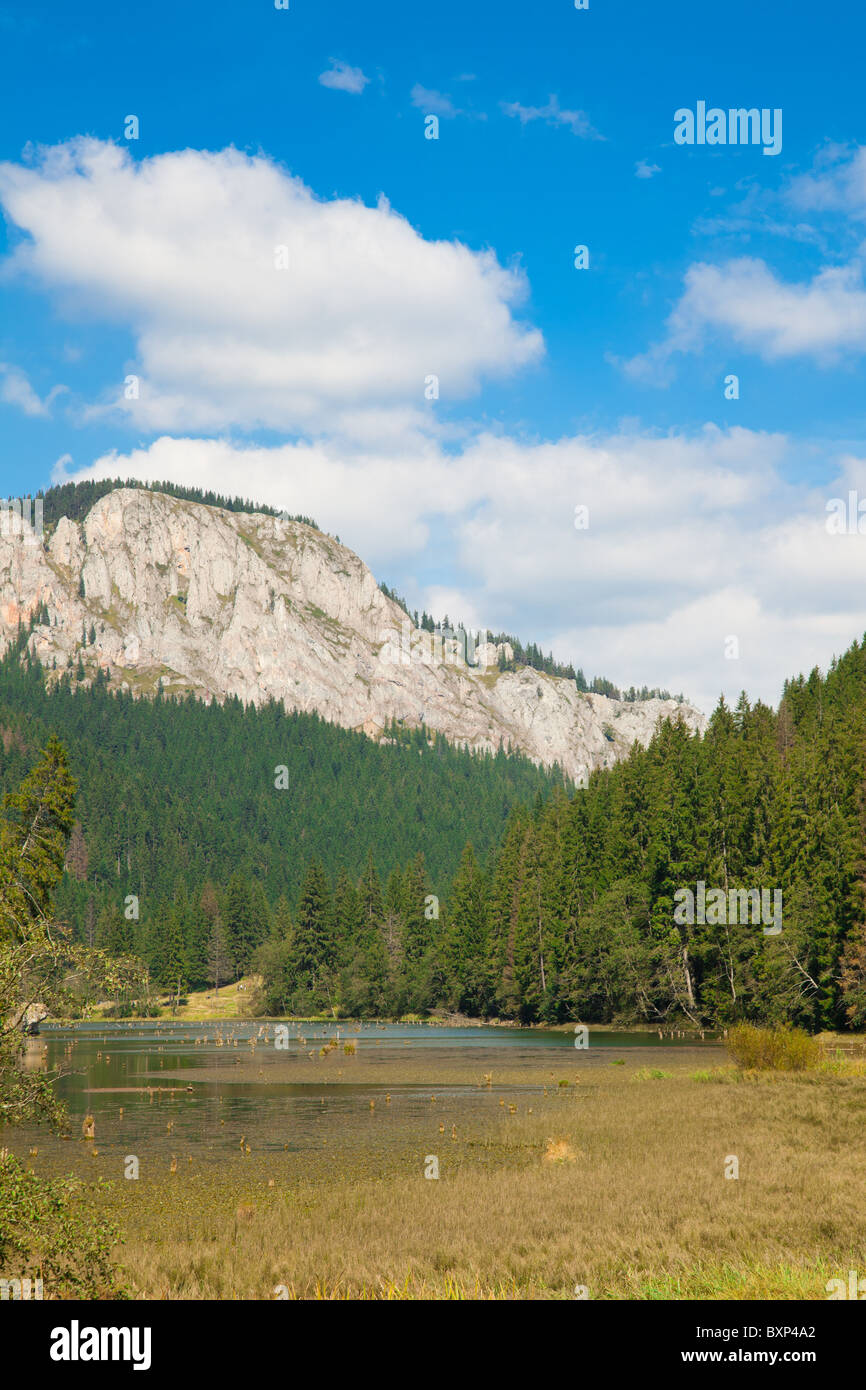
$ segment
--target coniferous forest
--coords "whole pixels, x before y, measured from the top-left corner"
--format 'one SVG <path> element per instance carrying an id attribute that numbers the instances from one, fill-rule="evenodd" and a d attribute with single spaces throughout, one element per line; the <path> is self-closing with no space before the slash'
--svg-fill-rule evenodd
<path id="1" fill-rule="evenodd" d="M 49 732 L 64 740 L 79 787 L 78 812 L 56 908 L 77 940 L 144 959 L 157 986 L 179 994 L 256 970 L 264 980 L 261 1007 L 271 1013 L 329 1011 L 366 1017 L 447 1011 L 528 1022 L 685 1020 L 709 1028 L 741 1019 L 824 1028 L 866 1024 L 864 752 L 866 748 L 866 638 L 822 674 L 787 681 L 778 710 L 742 697 L 733 711 L 720 701 L 703 738 L 678 723 L 661 723 L 651 744 L 578 790 L 519 756 L 476 756 L 424 734 L 393 728 L 383 744 L 273 704 L 257 710 L 232 700 L 209 706 L 195 700 L 137 700 L 63 679 L 49 692 L 40 669 L 11 651 L 0 665 L 0 780 L 5 788 L 18 782 Z M 715 889 L 781 892 L 783 930 L 768 934 L 759 920 L 682 922 L 677 894 L 700 883 Z"/>
<path id="2" fill-rule="evenodd" d="M 866 375 L 866 133 L 857 126 L 858 7 L 728 5 L 720 12 L 573 0 L 537 5 L 407 4 L 149 3 L 145 23 L 114 6 L 0 0 L 4 113 L 0 174 L 0 1301 L 45 1303 L 11 1318 L 34 1364 L 99 1380 L 99 1367 L 235 1381 L 285 1360 L 291 1303 L 315 1304 L 329 1331 L 343 1303 L 588 1303 L 572 1320 L 614 1374 L 722 1365 L 813 1366 L 837 1390 L 860 1349 L 828 1302 L 866 1300 L 866 611 L 857 594 L 866 559 L 866 438 L 857 377 Z"/>

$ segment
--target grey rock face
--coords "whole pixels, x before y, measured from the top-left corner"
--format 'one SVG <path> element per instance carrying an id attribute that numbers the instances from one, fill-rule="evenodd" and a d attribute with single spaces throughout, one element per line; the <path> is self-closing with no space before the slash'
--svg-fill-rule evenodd
<path id="1" fill-rule="evenodd" d="M 28 645 L 48 670 L 48 679 L 82 659 L 89 680 L 100 666 L 114 685 L 141 695 L 154 694 L 160 679 L 168 691 L 190 690 L 206 700 L 237 696 L 256 705 L 274 697 L 289 710 L 314 711 L 329 721 L 379 736 L 390 719 L 440 732 L 453 742 L 494 752 L 501 742 L 545 765 L 559 763 L 574 780 L 625 755 L 634 740 L 647 744 L 659 719 L 681 715 L 691 729 L 703 729 L 705 719 L 696 709 L 669 699 L 630 703 L 578 692 L 573 682 L 528 669 L 500 674 L 493 643 L 464 654 L 457 642 L 433 643 L 430 635 L 415 630 L 402 609 L 382 593 L 367 566 L 347 548 L 307 525 L 264 515 L 229 512 L 140 489 L 119 489 L 97 502 L 80 525 L 63 518 L 44 547 L 31 536 L 0 536 L 0 651 L 43 603 L 49 620 L 35 626 Z"/>

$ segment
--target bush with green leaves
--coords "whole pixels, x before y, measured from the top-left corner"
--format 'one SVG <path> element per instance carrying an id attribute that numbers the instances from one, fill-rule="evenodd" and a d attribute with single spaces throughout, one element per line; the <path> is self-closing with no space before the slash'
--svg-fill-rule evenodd
<path id="1" fill-rule="evenodd" d="M 37 764 L 16 793 L 5 795 L 0 830 L 0 1127 L 42 1121 L 58 1131 L 66 1127 L 66 1114 L 56 1095 L 55 1076 L 25 1070 L 21 1063 L 26 1044 L 21 1021 L 30 1007 L 39 1006 L 54 1014 L 63 1013 L 84 989 L 117 987 L 116 973 L 134 980 L 135 963 L 107 961 L 105 955 L 73 944 L 52 914 L 52 894 L 63 872 L 66 849 L 74 818 L 75 788 L 63 746 L 52 737 Z M 120 1296 L 109 1255 L 119 1236 L 114 1226 L 98 1218 L 86 1185 L 70 1178 L 46 1179 L 29 1172 L 4 1148 L 0 1150 L 0 1276 L 7 1279 L 42 1278 L 48 1298 Z"/>
<path id="2" fill-rule="evenodd" d="M 116 1275 L 111 1256 L 113 1247 L 120 1242 L 118 1229 L 100 1216 L 87 1185 L 77 1179 L 64 1177 L 47 1179 L 27 1170 L 9 1153 L 0 1149 L 0 1277 L 7 1279 L 41 1278 L 46 1299 L 96 1299 L 125 1297 L 125 1292 Z"/>

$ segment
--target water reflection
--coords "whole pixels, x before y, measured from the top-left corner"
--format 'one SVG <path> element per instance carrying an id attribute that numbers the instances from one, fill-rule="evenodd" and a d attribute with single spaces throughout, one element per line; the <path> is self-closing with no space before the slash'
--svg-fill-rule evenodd
<path id="1" fill-rule="evenodd" d="M 660 1040 L 656 1033 L 589 1030 L 589 1048 L 576 1048 L 573 1031 L 414 1024 L 340 1023 L 263 1023 L 257 1020 L 182 1023 L 164 1019 L 145 1022 L 83 1023 L 68 1027 L 44 1024 L 41 1036 L 27 1047 L 26 1066 L 63 1070 L 56 1086 L 72 1117 L 72 1138 L 78 1141 L 84 1115 L 94 1117 L 95 1135 L 92 1145 L 39 1138 L 41 1159 L 113 1174 L 125 1154 L 133 1153 L 172 1173 L 177 1167 L 284 1154 L 340 1153 L 342 1161 L 375 1162 L 376 1157 L 417 1148 L 418 1134 L 440 1135 L 440 1126 L 499 1121 L 506 1097 L 525 1106 L 544 1093 L 589 1096 L 596 1068 L 623 1062 L 627 1067 L 694 1058 L 701 1067 L 721 1061 L 721 1049 L 715 1041 L 684 1037 Z M 26 1130 L 3 1136 L 17 1150 L 33 1140 Z"/>

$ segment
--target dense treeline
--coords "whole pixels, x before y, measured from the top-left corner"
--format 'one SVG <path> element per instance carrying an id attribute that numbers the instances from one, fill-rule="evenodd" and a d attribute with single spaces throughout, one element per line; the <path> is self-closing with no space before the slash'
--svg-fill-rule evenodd
<path id="1" fill-rule="evenodd" d="M 18 782 L 50 731 L 66 745 L 79 786 L 77 824 L 70 847 L 69 871 L 58 889 L 57 910 L 75 929 L 76 939 L 95 944 L 101 915 L 137 896 L 145 945 L 165 902 L 181 891 L 196 900 L 208 882 L 224 890 L 235 872 L 256 886 L 271 905 L 283 894 L 294 900 L 309 862 L 317 857 L 332 876 L 341 868 L 357 877 L 371 852 L 378 871 L 386 876 L 423 846 L 437 892 L 444 892 L 467 836 L 488 851 L 497 841 L 513 807 L 539 794 L 544 798 L 562 778 L 516 755 L 473 755 L 423 731 L 389 730 L 390 743 L 377 744 L 363 735 L 328 724 L 315 715 L 289 714 L 275 702 L 257 710 L 234 699 L 208 706 L 192 698 L 140 700 L 110 692 L 100 679 L 90 688 L 78 686 L 67 672 L 49 692 L 38 664 L 22 665 L 16 650 L 0 661 L 0 788 Z"/>
<path id="2" fill-rule="evenodd" d="M 866 638 L 821 673 L 788 681 L 778 711 L 742 697 L 733 711 L 720 701 L 703 738 L 678 723 L 661 723 L 652 743 L 576 791 L 518 756 L 474 757 L 439 739 L 393 727 L 388 746 L 272 704 L 257 711 L 234 700 L 206 706 L 192 699 L 146 701 L 76 684 L 68 671 L 49 692 L 41 670 L 22 655 L 25 633 L 0 664 L 0 788 L 18 781 L 49 731 L 65 740 L 80 787 L 79 808 L 56 905 L 80 941 L 143 957 L 157 983 L 174 991 L 227 980 L 255 966 L 264 978 L 263 1008 L 377 1014 L 444 1009 L 530 1021 L 690 1020 L 699 1027 L 744 1020 L 820 1027 L 866 1025 Z M 548 659 L 532 643 L 520 656 L 545 671 Z M 779 923 L 764 913 L 779 898 Z"/>
<path id="3" fill-rule="evenodd" d="M 51 530 L 62 516 L 79 522 L 102 497 L 119 488 L 141 488 L 169 495 L 182 500 L 215 507 L 234 512 L 260 513 L 276 517 L 285 515 L 271 506 L 192 487 L 166 482 L 144 483 L 135 479 L 111 479 L 75 482 L 57 485 L 36 494 L 43 502 L 43 525 Z M 289 519 L 320 529 L 312 519 L 298 514 Z"/>
<path id="4" fill-rule="evenodd" d="M 651 743 L 574 793 L 517 758 L 476 758 L 395 728 L 389 748 L 274 706 L 260 710 L 112 696 L 105 689 L 44 691 L 40 672 L 9 658 L 0 665 L 0 782 L 14 782 L 48 725 L 68 741 L 82 791 L 57 906 L 87 943 L 144 957 L 158 986 L 176 993 L 254 970 L 265 980 L 259 1006 L 269 1012 L 333 1011 L 374 1016 L 447 1010 L 527 1021 L 689 1020 L 700 1028 L 739 1020 L 820 1027 L 866 1025 L 866 803 L 866 638 L 822 675 L 788 681 L 777 713 L 742 696 L 733 711 L 721 700 L 702 738 L 678 723 L 662 723 Z M 704 913 L 684 911 L 684 889 L 710 904 Z M 287 791 L 272 785 L 277 763 L 289 768 Z M 777 932 L 760 893 L 781 908 Z"/>
<path id="5" fill-rule="evenodd" d="M 440 1007 L 528 1021 L 688 1020 L 699 1028 L 743 1019 L 819 1028 L 866 1025 L 866 932 L 863 891 L 866 873 L 866 639 L 821 675 L 789 681 L 777 713 L 742 696 L 733 712 L 721 700 L 702 739 L 680 723 L 662 723 L 648 749 L 635 748 L 627 761 L 592 776 L 588 789 L 515 811 L 497 850 L 483 866 L 467 844 L 447 900 L 431 920 L 423 862 L 416 858 L 403 875 L 393 874 L 382 896 L 371 872 L 354 886 L 343 878 L 331 891 L 318 865 L 311 868 L 295 914 L 257 958 L 266 979 L 267 1008 L 338 1006 L 384 1013 Z"/>
<path id="6" fill-rule="evenodd" d="M 458 971 L 466 986 L 465 1008 L 529 1020 L 593 1020 L 689 1018 L 697 1027 L 742 1019 L 820 1027 L 866 1025 L 866 983 L 864 754 L 866 750 L 866 639 L 833 664 L 825 679 L 817 671 L 786 683 L 778 712 L 742 697 L 733 712 L 721 700 L 702 739 L 678 723 L 663 723 L 648 749 L 634 748 L 628 760 L 593 777 L 571 800 L 559 793 L 545 806 L 514 815 L 487 875 L 480 873 L 467 849 L 445 912 L 446 932 L 474 942 Z M 780 893 L 781 931 L 753 898 L 738 890 L 765 892 L 767 907 Z M 710 905 L 699 913 L 700 883 Z M 695 895 L 690 915 L 684 889 Z"/>

